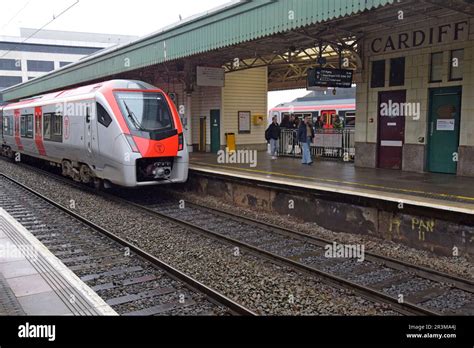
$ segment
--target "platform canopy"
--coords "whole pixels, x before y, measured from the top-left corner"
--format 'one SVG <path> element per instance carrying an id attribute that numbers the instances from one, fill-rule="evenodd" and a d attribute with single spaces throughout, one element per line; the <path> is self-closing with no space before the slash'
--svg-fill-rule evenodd
<path id="1" fill-rule="evenodd" d="M 269 66 L 269 90 L 304 87 L 307 70 L 320 55 L 326 58 L 328 65 L 338 66 L 342 57 L 349 58 L 350 68 L 356 69 L 361 65 L 359 43 L 366 32 L 397 26 L 398 10 L 408 10 L 406 18 L 409 22 L 424 20 L 428 14 L 448 11 L 473 12 L 471 4 L 462 0 L 255 0 L 251 1 L 233 1 L 226 5 L 177 23 L 129 44 L 103 51 L 48 74 L 2 91 L 4 101 L 11 101 L 65 88 L 112 78 L 128 78 L 167 83 L 182 82 L 191 90 L 195 77 L 195 67 L 199 65 L 222 67 L 228 72 L 262 66 Z"/>

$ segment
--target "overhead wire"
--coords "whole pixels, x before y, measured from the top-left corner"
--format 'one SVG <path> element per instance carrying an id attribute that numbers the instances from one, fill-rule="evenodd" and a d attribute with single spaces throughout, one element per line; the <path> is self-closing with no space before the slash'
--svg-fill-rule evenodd
<path id="1" fill-rule="evenodd" d="M 5 56 L 20 45 L 24 43 L 31 38 L 41 31 L 47 26 L 53 22 L 65 13 L 67 12 L 80 2 L 80 0 L 76 0 L 76 2 L 71 5 L 57 15 L 53 14 L 53 18 L 41 27 L 35 31 L 21 42 L 18 44 L 13 48 L 7 51 L 1 56 L 0 57 L 1 58 L 5 57 Z"/>

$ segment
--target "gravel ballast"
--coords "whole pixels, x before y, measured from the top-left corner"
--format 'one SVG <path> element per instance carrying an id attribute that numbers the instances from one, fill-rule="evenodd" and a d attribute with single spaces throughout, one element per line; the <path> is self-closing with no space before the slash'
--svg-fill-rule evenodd
<path id="1" fill-rule="evenodd" d="M 19 166 L 0 160 L 0 171 L 8 175 L 67 207 L 74 207 L 73 211 L 133 243 L 137 246 L 247 307 L 260 314 L 275 315 L 392 315 L 396 314 L 385 305 L 370 302 L 346 290 L 335 288 L 325 284 L 315 277 L 300 273 L 289 268 L 280 266 L 247 253 L 242 250 L 237 253 L 234 247 L 193 232 L 189 231 L 136 210 L 127 205 L 109 201 L 97 195 L 75 188 L 23 166 Z"/>
<path id="2" fill-rule="evenodd" d="M 270 214 L 262 210 L 244 208 L 229 204 L 215 197 L 209 196 L 204 197 L 190 192 L 171 192 L 181 199 L 185 199 L 193 203 L 200 204 L 218 209 L 242 216 L 273 224 L 290 229 L 316 237 L 337 242 L 337 243 L 355 245 L 365 245 L 365 252 L 371 252 L 406 262 L 411 264 L 429 268 L 457 276 L 462 278 L 474 280 L 474 263 L 470 260 L 464 257 L 442 257 L 429 252 L 408 247 L 403 245 L 369 236 L 335 232 L 326 229 L 314 223 L 309 223 L 298 220 L 292 217 Z"/>

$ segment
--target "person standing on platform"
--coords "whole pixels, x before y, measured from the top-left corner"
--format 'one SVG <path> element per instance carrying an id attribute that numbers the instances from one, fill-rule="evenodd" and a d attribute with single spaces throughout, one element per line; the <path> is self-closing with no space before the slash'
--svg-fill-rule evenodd
<path id="1" fill-rule="evenodd" d="M 322 117 L 318 117 L 317 120 L 316 125 L 315 123 L 315 128 L 318 130 L 323 129 L 325 124 L 324 123 L 321 118 Z"/>
<path id="2" fill-rule="evenodd" d="M 289 115 L 285 115 L 282 120 L 281 125 L 280 123 L 280 128 L 286 129 L 290 128 L 290 117 Z"/>
<path id="3" fill-rule="evenodd" d="M 344 125 L 340 117 L 339 116 L 335 116 L 334 125 L 334 129 L 336 129 L 340 130 L 344 128 Z"/>
<path id="4" fill-rule="evenodd" d="M 268 128 L 265 133 L 266 140 L 270 142 L 271 148 L 272 161 L 277 159 L 278 151 L 278 143 L 280 138 L 281 132 L 280 126 L 278 124 L 278 120 L 276 116 L 275 116 L 272 123 Z"/>
<path id="5" fill-rule="evenodd" d="M 309 116 L 308 115 L 300 125 L 298 131 L 298 139 L 302 147 L 303 157 L 302 164 L 307 165 L 312 165 L 313 161 L 311 156 L 310 147 L 315 135 Z"/>

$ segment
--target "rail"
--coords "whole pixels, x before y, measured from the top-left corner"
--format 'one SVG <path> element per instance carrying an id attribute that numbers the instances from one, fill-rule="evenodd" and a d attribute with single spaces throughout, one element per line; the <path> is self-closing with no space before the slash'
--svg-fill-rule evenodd
<path id="1" fill-rule="evenodd" d="M 311 152 L 313 156 L 324 158 L 341 160 L 347 162 L 352 162 L 355 158 L 355 129 L 324 129 L 322 130 L 316 130 L 314 140 L 311 146 Z M 298 140 L 298 131 L 290 129 L 282 129 L 279 144 L 278 156 L 289 157 L 302 158 L 302 152 L 300 144 Z"/>

